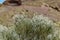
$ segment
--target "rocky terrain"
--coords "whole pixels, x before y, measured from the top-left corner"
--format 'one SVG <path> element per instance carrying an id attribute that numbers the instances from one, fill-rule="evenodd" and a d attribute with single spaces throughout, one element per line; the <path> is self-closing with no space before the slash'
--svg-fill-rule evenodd
<path id="1" fill-rule="evenodd" d="M 26 1 L 22 0 L 22 5 L 19 6 L 13 6 L 13 5 L 3 5 L 0 7 L 0 20 L 2 24 L 4 24 L 5 25 L 6 24 L 6 25 L 9 25 L 9 23 L 11 24 L 12 22 L 11 22 L 12 21 L 12 18 L 16 14 L 23 12 L 25 13 L 25 12 L 28 12 L 28 16 L 29 14 L 32 14 L 30 15 L 31 16 L 33 13 L 35 13 L 39 15 L 39 14 L 42 14 L 42 15 L 49 17 L 52 20 L 56 22 L 56 21 L 59 22 L 60 21 L 60 10 L 59 10 L 59 7 L 56 7 L 59 6 L 59 5 L 56 6 L 56 4 L 55 3 L 54 4 L 52 3 L 52 4 L 49 4 L 49 1 L 48 0 L 45 1 L 44 0 L 38 0 L 36 1 L 36 0 L 32 1 L 32 0 L 25 0 Z M 52 0 L 53 2 L 55 2 L 54 0 Z M 58 4 L 58 2 L 56 2 Z M 45 2 L 47 2 L 45 3 Z M 30 12 L 30 11 L 32 11 Z M 50 0 L 51 1 L 51 0 Z M 52 6 L 53 5 L 53 6 Z M 55 6 L 55 7 L 54 7 Z M 32 13 L 31 13 L 32 12 Z"/>
<path id="2" fill-rule="evenodd" d="M 2 4 L 0 6 L 0 40 L 60 40 L 60 0 L 7 0 Z"/>

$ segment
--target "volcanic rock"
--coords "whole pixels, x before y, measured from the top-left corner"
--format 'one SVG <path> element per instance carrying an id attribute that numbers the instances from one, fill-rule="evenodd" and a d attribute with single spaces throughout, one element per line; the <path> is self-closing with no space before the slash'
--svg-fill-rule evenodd
<path id="1" fill-rule="evenodd" d="M 7 0 L 2 4 L 7 5 L 21 5 L 21 0 Z"/>

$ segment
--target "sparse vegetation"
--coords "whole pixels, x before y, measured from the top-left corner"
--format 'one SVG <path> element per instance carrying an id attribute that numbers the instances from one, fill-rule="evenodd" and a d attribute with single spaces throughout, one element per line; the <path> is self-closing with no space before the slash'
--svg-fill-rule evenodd
<path id="1" fill-rule="evenodd" d="M 31 18 L 28 18 L 27 15 L 23 14 L 25 15 L 19 14 L 21 15 L 16 15 L 12 18 L 16 21 L 14 21 L 14 26 L 8 27 L 0 25 L 0 40 L 59 40 L 59 36 L 58 32 L 57 32 L 54 27 L 55 27 L 55 26 L 52 20 L 48 19 L 49 18 L 42 16 L 44 15 L 35 15 Z M 58 33 L 56 35 L 55 31 L 56 32 Z"/>
<path id="2" fill-rule="evenodd" d="M 60 22 L 56 22 L 56 21 L 60 21 L 60 12 L 55 10 L 55 8 L 56 6 L 58 10 L 59 9 L 59 5 L 60 6 L 58 1 L 52 0 L 54 1 L 48 0 L 50 1 L 46 0 L 34 0 L 32 1 L 28 0 L 30 1 L 24 0 L 22 0 L 26 2 L 22 3 L 24 5 L 20 6 L 8 6 L 2 5 L 4 6 L 0 5 L 0 40 L 60 40 Z M 45 4 L 46 2 L 47 6 Z M 36 7 L 37 6 L 39 7 Z M 42 14 L 44 15 L 41 15 Z M 48 17 L 45 17 L 46 16 Z M 50 20 L 51 19 L 53 20 Z"/>

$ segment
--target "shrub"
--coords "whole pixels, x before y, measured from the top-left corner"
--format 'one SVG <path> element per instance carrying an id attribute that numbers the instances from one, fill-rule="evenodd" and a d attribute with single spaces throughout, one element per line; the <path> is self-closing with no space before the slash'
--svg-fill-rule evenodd
<path id="1" fill-rule="evenodd" d="M 46 17 L 44 17 L 41 15 L 36 15 L 31 18 L 31 19 L 26 17 L 25 15 L 22 15 L 15 17 L 15 21 L 16 29 L 15 27 L 16 32 L 20 35 L 20 39 L 25 40 L 48 40 L 48 35 L 52 34 L 53 33 L 53 29 L 52 28 L 54 23 Z"/>
<path id="2" fill-rule="evenodd" d="M 48 19 L 49 18 L 42 16 L 44 15 L 35 15 L 31 18 L 28 18 L 27 15 L 23 15 L 21 14 L 19 15 L 20 14 L 16 15 L 12 18 L 14 19 L 14 24 L 16 25 L 9 27 L 5 27 L 7 26 L 0 25 L 0 40 L 60 40 L 59 30 L 58 32 L 57 28 L 55 28 L 55 26 L 52 20 Z"/>

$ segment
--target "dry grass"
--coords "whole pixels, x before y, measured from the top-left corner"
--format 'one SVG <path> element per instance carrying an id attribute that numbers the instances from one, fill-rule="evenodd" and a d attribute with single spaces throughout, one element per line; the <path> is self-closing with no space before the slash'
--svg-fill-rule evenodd
<path id="1" fill-rule="evenodd" d="M 8 25 L 12 24 L 12 17 L 16 14 L 24 14 L 29 15 L 27 16 L 31 18 L 33 15 L 34 14 L 39 14 L 37 15 L 43 14 L 45 16 L 50 17 L 48 18 L 52 19 L 56 21 L 59 21 L 60 19 L 59 20 L 60 16 L 59 18 L 60 14 L 59 15 L 60 12 L 59 12 L 55 10 L 46 8 L 49 10 L 45 11 L 42 11 L 44 9 L 42 8 L 42 10 L 41 9 L 40 11 L 41 7 L 36 8 L 38 7 L 33 8 L 35 7 L 33 6 L 29 7 L 31 6 L 14 6 L 16 7 L 10 6 L 6 6 L 4 7 L 0 7 L 0 11 L 1 9 L 0 14 L 0 23 L 4 25 Z"/>
<path id="2" fill-rule="evenodd" d="M 23 8 L 19 8 L 7 7 L 1 7 L 0 10 L 1 10 L 0 13 L 0 23 L 4 25 L 8 25 L 7 26 L 11 24 L 13 24 L 12 19 L 12 17 L 16 14 L 24 14 L 24 13 L 28 15 L 28 17 L 32 17 L 32 15 L 34 12 L 29 11 Z M 27 13 L 27 11 L 28 11 L 28 12 Z"/>
<path id="3" fill-rule="evenodd" d="M 35 10 L 35 12 L 32 10 L 32 8 L 30 10 L 28 10 L 21 6 L 21 7 L 18 7 L 18 6 L 2 6 L 2 7 L 0 7 L 0 24 L 2 24 L 2 25 L 0 25 L 0 27 L 1 29 L 0 30 L 1 32 L 0 32 L 1 34 L 0 35 L 1 38 L 0 40 L 60 40 L 59 36 L 60 37 L 60 23 L 59 22 L 54 23 L 54 22 L 48 19 L 47 17 L 51 18 L 51 19 L 58 20 L 60 21 L 59 17 L 60 18 L 60 14 L 59 14 L 60 12 L 57 11 L 53 9 L 51 9 L 52 10 L 46 11 L 43 13 L 39 11 L 37 11 L 38 9 L 35 9 L 33 8 Z M 50 0 L 49 2 L 48 0 L 38 0 L 38 1 L 31 1 L 31 2 L 29 2 L 28 1 L 23 3 L 24 5 L 28 5 L 28 6 L 40 6 L 43 5 L 43 3 L 47 3 L 48 5 L 51 5 L 51 6 L 55 7 L 55 6 L 60 7 L 57 5 L 59 3 L 54 0 L 53 0 L 53 2 Z M 16 19 L 15 20 L 13 19 L 16 15 L 18 15 L 18 18 L 16 17 Z M 41 16 L 40 14 L 43 14 L 44 16 Z M 6 25 L 6 26 L 2 26 L 2 25 Z M 21 14 L 24 14 L 24 15 L 21 15 Z M 28 9 L 30 8 L 28 7 Z M 44 14 L 46 12 L 46 14 Z M 36 14 L 35 16 L 34 14 Z M 46 18 L 45 16 L 47 16 Z M 14 23 L 16 24 L 14 25 Z M 6 26 L 8 26 L 6 27 Z M 52 2 L 52 3 L 51 2 Z M 38 12 L 39 12 L 39 13 Z M 13 25 L 13 26 L 12 25 Z M 1 30 L 2 30 L 2 31 Z M 54 32 L 53 32 L 54 31 Z M 1 35 L 2 34 L 2 35 Z"/>
<path id="4" fill-rule="evenodd" d="M 48 4 L 50 6 L 59 8 L 60 11 L 60 0 L 36 0 L 34 1 L 27 1 L 23 2 L 23 4 L 35 6 L 40 6 L 44 3 Z"/>

